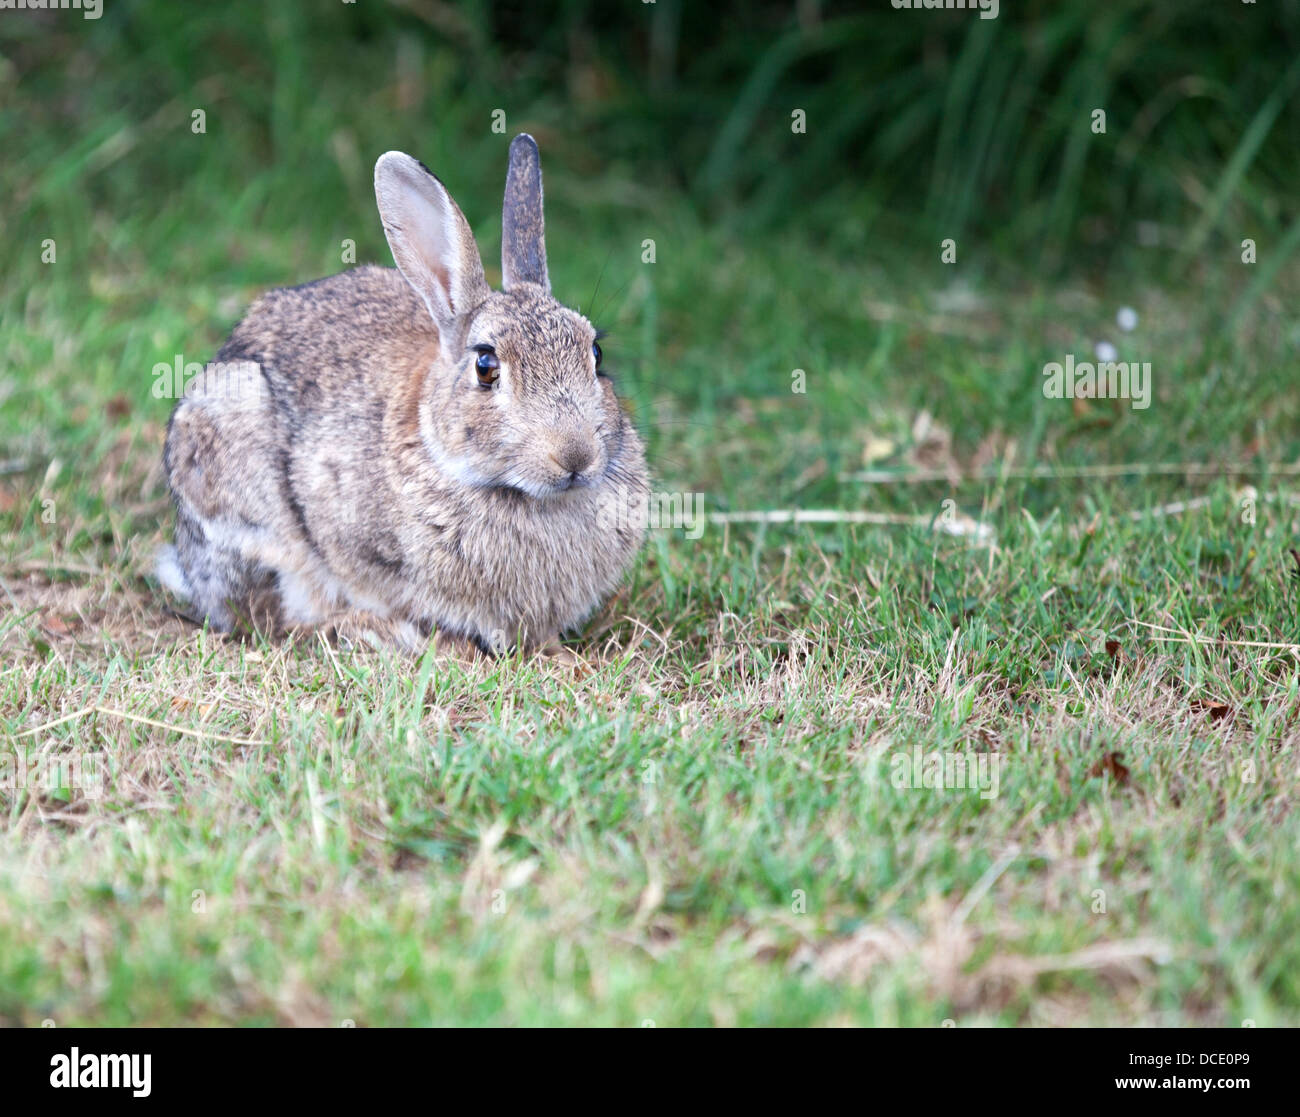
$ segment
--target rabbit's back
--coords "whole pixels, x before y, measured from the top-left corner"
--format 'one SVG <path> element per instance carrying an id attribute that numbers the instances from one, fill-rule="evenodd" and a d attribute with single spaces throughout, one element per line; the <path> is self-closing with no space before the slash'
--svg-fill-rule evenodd
<path id="1" fill-rule="evenodd" d="M 389 391 L 388 374 L 396 374 L 409 365 L 412 354 L 437 341 L 437 332 L 422 304 L 395 269 L 367 266 L 295 287 L 275 289 L 260 297 L 233 331 L 217 359 L 225 361 L 251 361 L 260 365 L 276 407 L 300 422 L 317 417 L 353 421 L 359 419 L 380 420 L 382 402 Z"/>
<path id="2" fill-rule="evenodd" d="M 357 539 L 372 520 L 383 521 L 383 471 L 375 450 L 383 435 L 386 406 L 409 371 L 413 354 L 437 344 L 437 332 L 417 297 L 394 269 L 364 267 L 296 287 L 275 289 L 260 297 L 233 331 L 202 378 L 178 403 L 170 420 L 164 460 L 178 511 L 177 564 L 183 571 L 167 584 L 227 628 L 225 597 L 241 598 L 249 585 L 277 572 L 288 586 L 287 570 L 316 571 L 308 581 L 318 587 L 332 584 L 324 551 L 333 539 Z"/>

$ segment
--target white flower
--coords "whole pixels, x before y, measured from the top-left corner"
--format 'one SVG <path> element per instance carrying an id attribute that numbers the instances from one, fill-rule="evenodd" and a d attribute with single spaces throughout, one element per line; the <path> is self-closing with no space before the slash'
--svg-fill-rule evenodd
<path id="1" fill-rule="evenodd" d="M 1135 329 L 1138 323 L 1138 316 L 1136 311 L 1132 307 L 1124 306 L 1119 309 L 1116 317 L 1117 323 L 1120 329 L 1126 332 L 1130 332 Z"/>
<path id="2" fill-rule="evenodd" d="M 1108 362 L 1116 361 L 1118 354 L 1114 345 L 1107 341 L 1099 341 L 1095 347 L 1095 355 L 1099 361 Z"/>

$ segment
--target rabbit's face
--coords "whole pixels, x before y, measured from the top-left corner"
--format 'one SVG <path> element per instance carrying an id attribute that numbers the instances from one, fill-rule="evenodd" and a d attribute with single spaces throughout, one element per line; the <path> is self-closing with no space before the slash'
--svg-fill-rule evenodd
<path id="1" fill-rule="evenodd" d="M 469 318 L 453 344 L 460 352 L 443 352 L 443 373 L 433 384 L 428 403 L 434 446 L 430 448 L 440 468 L 464 484 L 515 489 L 536 499 L 553 499 L 603 483 L 618 462 L 625 436 L 625 419 L 608 378 L 599 371 L 596 331 L 585 317 L 559 303 L 541 287 L 520 283 L 508 292 L 493 292 Z"/>
<path id="2" fill-rule="evenodd" d="M 479 252 L 463 213 L 428 169 L 402 152 L 386 152 L 375 165 L 376 199 L 396 264 L 438 328 L 441 359 L 428 370 L 420 396 L 419 422 L 422 441 L 440 474 L 460 484 L 512 490 L 539 500 L 566 500 L 606 483 L 621 483 L 644 472 L 640 443 L 618 404 L 608 379 L 600 374 L 596 332 L 586 318 L 556 301 L 550 293 L 544 237 L 541 171 L 536 143 L 524 133 L 512 140 L 502 214 L 502 292 L 489 289 Z"/>

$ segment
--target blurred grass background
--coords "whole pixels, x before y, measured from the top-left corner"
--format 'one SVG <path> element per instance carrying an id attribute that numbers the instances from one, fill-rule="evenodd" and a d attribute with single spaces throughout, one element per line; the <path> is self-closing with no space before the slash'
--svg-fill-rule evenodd
<path id="1" fill-rule="evenodd" d="M 1106 4 L 1025 0 L 984 21 L 967 12 L 897 12 L 886 3 L 756 2 L 689 6 L 677 0 L 621 4 L 442 3 L 432 0 L 228 4 L 190 8 L 147 0 L 115 0 L 92 22 L 76 12 L 6 13 L 0 23 L 5 49 L 5 136 L 16 181 L 7 216 L 59 216 L 74 177 L 83 201 L 126 207 L 171 199 L 197 179 L 224 187 L 232 212 L 282 220 L 338 214 L 367 201 L 369 156 L 388 142 L 419 148 L 441 165 L 496 170 L 485 141 L 490 112 L 499 107 L 558 146 L 553 158 L 589 188 L 567 204 L 643 204 L 664 193 L 687 197 L 700 217 L 748 233 L 796 227 L 853 256 L 879 236 L 980 238 L 1060 267 L 1101 266 L 1131 250 L 1136 219 L 1196 229 L 1190 249 L 1218 227 L 1228 207 L 1266 233 L 1286 229 L 1297 168 L 1296 117 L 1288 109 L 1300 69 L 1300 6 L 1293 0 L 1258 5 L 1120 0 Z M 297 173 L 314 186 L 309 198 L 265 197 L 255 182 L 266 171 Z M 160 143 L 196 106 L 212 114 L 211 143 Z M 1093 107 L 1107 110 L 1109 141 L 1094 140 L 1087 125 Z M 794 107 L 809 115 L 807 136 L 793 136 L 787 123 Z M 608 184 L 640 183 L 631 198 Z"/>
<path id="2" fill-rule="evenodd" d="M 340 271 L 340 241 L 355 239 L 359 260 L 390 262 L 372 202 L 372 161 L 389 147 L 413 151 L 450 183 L 494 267 L 505 146 L 516 131 L 533 131 L 543 148 L 552 254 L 561 298 L 624 315 L 642 331 L 620 354 L 638 372 L 631 394 L 650 391 L 652 377 L 707 423 L 742 399 L 786 390 L 794 367 L 852 380 L 864 395 L 943 411 L 946 403 L 909 394 L 909 360 L 863 308 L 869 297 L 906 305 L 956 282 L 1004 291 L 1023 306 L 1062 281 L 1141 306 L 1150 285 L 1177 286 L 1200 301 L 1194 377 L 1204 380 L 1267 296 L 1284 297 L 1300 237 L 1293 185 L 1300 177 L 1295 89 L 1300 77 L 1300 3 L 1143 2 L 1006 4 L 995 21 L 966 12 L 894 10 L 889 4 L 785 3 L 444 3 L 427 0 L 181 6 L 149 0 L 108 0 L 98 21 L 73 11 L 0 14 L 0 251 L 7 368 L 50 362 L 59 346 L 77 347 L 80 391 L 137 398 L 148 368 L 179 350 L 202 361 L 256 290 Z M 947 420 L 1002 416 L 1032 430 L 1040 352 L 1014 370 L 949 371 Z M 59 401 L 28 396 L 23 379 L 6 384 L 5 439 L 69 422 Z M 706 376 L 672 374 L 716 349 L 720 336 L 741 338 L 744 358 Z M 1272 392 L 1237 368 L 1241 422 Z M 77 303 L 77 337 L 42 321 L 42 306 Z M 1001 298 L 975 317 L 977 325 L 1005 329 L 1014 306 Z M 43 237 L 56 238 L 61 268 L 39 263 Z M 1255 238 L 1261 262 L 1245 270 L 1239 241 Z M 643 238 L 657 241 L 654 275 L 640 263 Z M 939 264 L 942 239 L 958 242 L 957 267 Z M 1093 108 L 1107 112 L 1106 135 L 1090 131 Z M 807 113 L 806 134 L 790 131 L 794 108 Z M 193 110 L 206 112 L 206 135 L 191 133 Z M 505 110 L 505 134 L 492 132 L 493 110 Z M 808 449 L 835 454 L 834 437 Z"/>

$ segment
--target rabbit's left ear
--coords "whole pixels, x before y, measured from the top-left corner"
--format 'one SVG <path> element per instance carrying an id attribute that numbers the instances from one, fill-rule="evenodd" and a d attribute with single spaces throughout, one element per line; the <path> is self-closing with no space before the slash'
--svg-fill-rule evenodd
<path id="1" fill-rule="evenodd" d="M 503 208 L 502 263 L 503 288 L 508 290 L 517 283 L 529 283 L 538 285 L 550 292 L 545 252 L 543 218 L 543 192 L 538 148 L 530 134 L 520 134 L 512 141 L 509 151 L 509 162 Z"/>
<path id="2" fill-rule="evenodd" d="M 375 167 L 375 193 L 382 224 L 397 266 L 409 284 L 423 300 L 440 331 L 446 331 L 457 317 L 466 314 L 490 295 L 478 250 L 466 219 L 441 182 L 424 165 L 405 153 L 389 152 L 380 157 Z"/>

